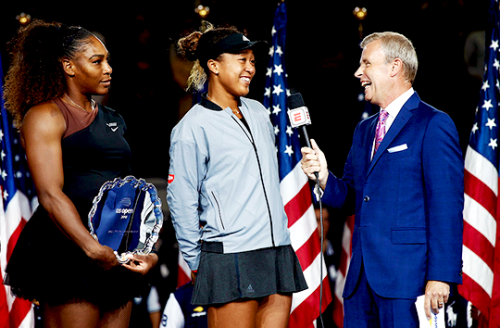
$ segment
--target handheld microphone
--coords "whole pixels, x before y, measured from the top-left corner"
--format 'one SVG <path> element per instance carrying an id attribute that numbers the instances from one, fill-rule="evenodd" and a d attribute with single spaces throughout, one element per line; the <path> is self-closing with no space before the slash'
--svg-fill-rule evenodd
<path id="1" fill-rule="evenodd" d="M 289 96 L 287 100 L 288 102 L 288 114 L 292 128 L 302 127 L 302 132 L 306 141 L 306 145 L 311 149 L 310 141 L 307 133 L 306 126 L 311 124 L 311 122 L 308 110 L 300 93 L 296 93 Z"/>
<path id="2" fill-rule="evenodd" d="M 307 147 L 312 148 L 308 134 L 306 129 L 306 125 L 310 125 L 311 122 L 308 110 L 300 93 L 296 93 L 289 96 L 287 100 L 288 102 L 288 114 L 289 118 L 292 128 L 296 128 L 301 127 L 302 131 Z M 314 173 L 318 180 L 318 172 L 314 172 Z"/>

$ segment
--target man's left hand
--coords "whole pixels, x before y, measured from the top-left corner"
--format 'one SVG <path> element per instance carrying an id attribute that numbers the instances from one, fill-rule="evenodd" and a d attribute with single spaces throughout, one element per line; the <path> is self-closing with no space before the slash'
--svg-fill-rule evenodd
<path id="1" fill-rule="evenodd" d="M 428 319 L 430 319 L 432 314 L 433 313 L 437 314 L 441 308 L 443 308 L 445 303 L 447 303 L 450 292 L 450 287 L 448 283 L 437 281 L 428 281 L 425 290 L 425 296 L 424 305 L 425 313 Z"/>

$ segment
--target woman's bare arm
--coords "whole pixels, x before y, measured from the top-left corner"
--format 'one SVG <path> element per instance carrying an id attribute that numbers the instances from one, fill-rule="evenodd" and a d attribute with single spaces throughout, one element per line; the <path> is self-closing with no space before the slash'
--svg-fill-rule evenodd
<path id="1" fill-rule="evenodd" d="M 37 192 L 38 200 L 48 213 L 52 220 L 65 235 L 78 246 L 92 259 L 105 269 L 119 264 L 111 248 L 99 244 L 89 233 L 83 224 L 73 202 L 62 192 L 64 181 L 61 141 L 66 125 L 64 118 L 59 108 L 54 103 L 44 103 L 30 109 L 24 118 L 21 130 L 21 141 L 26 153 L 28 164 Z"/>

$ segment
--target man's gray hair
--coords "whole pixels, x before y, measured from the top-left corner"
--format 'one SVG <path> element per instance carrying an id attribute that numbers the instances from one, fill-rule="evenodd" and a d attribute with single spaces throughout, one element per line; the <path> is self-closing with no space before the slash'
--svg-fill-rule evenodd
<path id="1" fill-rule="evenodd" d="M 365 37 L 360 44 L 361 48 L 365 48 L 370 43 L 374 41 L 381 40 L 381 47 L 385 54 L 387 64 L 397 58 L 401 59 L 403 63 L 404 76 L 406 80 L 412 83 L 414 82 L 418 68 L 418 61 L 415 49 L 411 41 L 403 35 L 395 32 L 376 32 Z"/>

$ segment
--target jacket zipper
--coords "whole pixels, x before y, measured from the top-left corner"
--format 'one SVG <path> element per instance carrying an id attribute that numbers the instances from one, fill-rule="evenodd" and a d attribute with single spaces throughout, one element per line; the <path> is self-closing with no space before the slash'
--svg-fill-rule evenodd
<path id="1" fill-rule="evenodd" d="M 266 190 L 264 182 L 260 160 L 257 149 L 250 131 L 249 132 L 252 137 L 252 138 L 249 137 L 245 130 L 238 122 L 233 116 L 231 116 L 232 118 L 236 123 L 242 130 L 249 140 L 252 145 L 253 146 L 257 161 L 262 185 L 268 211 L 270 223 L 271 236 L 273 248 L 275 246 L 273 227 L 273 222 L 271 213 L 270 206 Z"/>
<path id="2" fill-rule="evenodd" d="M 223 230 L 225 230 L 224 224 L 222 219 L 221 210 L 219 203 L 213 191 L 211 191 L 211 192 L 216 203 L 219 215 L 219 217 Z"/>

